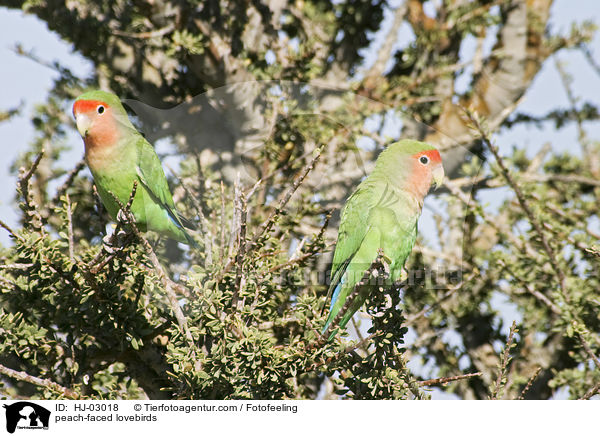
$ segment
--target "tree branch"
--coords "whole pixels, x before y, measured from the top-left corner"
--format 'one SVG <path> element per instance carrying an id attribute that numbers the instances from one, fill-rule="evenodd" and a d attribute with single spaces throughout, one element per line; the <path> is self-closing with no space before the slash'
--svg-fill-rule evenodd
<path id="1" fill-rule="evenodd" d="M 474 377 L 478 377 L 482 376 L 482 372 L 477 372 L 455 376 L 438 378 L 421 381 L 418 382 L 420 386 L 431 386 L 435 385 L 446 384 L 450 382 L 455 381 L 461 380 Z"/>
<path id="2" fill-rule="evenodd" d="M 4 366 L 0 364 L 0 373 L 19 381 L 23 381 L 52 391 L 59 392 L 63 396 L 70 399 L 80 399 L 80 395 L 76 392 L 62 386 L 52 381 L 27 374 L 25 371 L 17 371 Z"/>

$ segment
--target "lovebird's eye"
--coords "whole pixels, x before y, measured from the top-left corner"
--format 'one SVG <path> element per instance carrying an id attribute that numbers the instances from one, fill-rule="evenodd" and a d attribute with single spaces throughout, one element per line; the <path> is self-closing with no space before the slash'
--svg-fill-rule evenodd
<path id="1" fill-rule="evenodd" d="M 105 110 L 104 106 L 103 105 L 99 105 L 97 108 L 98 115 L 99 114 L 103 114 Z"/>
<path id="2" fill-rule="evenodd" d="M 419 159 L 420 162 L 424 165 L 428 164 L 429 162 L 429 158 L 426 156 L 421 156 Z"/>

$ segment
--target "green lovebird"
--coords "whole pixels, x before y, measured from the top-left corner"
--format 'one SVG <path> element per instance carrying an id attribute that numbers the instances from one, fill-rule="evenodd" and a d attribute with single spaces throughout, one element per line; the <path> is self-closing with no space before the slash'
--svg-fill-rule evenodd
<path id="1" fill-rule="evenodd" d="M 440 154 L 434 147 L 426 143 L 412 140 L 402 140 L 387 147 L 380 155 L 371 174 L 363 180 L 348 200 L 342 211 L 338 237 L 332 265 L 328 299 L 331 295 L 331 304 L 328 318 L 322 332 L 325 333 L 355 287 L 376 258 L 380 249 L 391 262 L 389 266 L 391 281 L 398 281 L 401 277 L 405 262 L 413 247 L 417 234 L 417 224 L 422 208 L 424 199 L 434 181 L 437 186 L 443 182 L 444 172 Z M 371 290 L 365 287 L 353 302 L 339 323 L 339 328 L 344 328 L 354 314 L 364 303 Z M 331 340 L 335 334 L 336 328 L 328 339 Z"/>
<path id="2" fill-rule="evenodd" d="M 83 94 L 77 98 L 73 106 L 73 112 L 78 130 L 83 139 L 85 147 L 85 160 L 93 176 L 101 200 L 112 218 L 115 220 L 120 207 L 111 194 L 115 195 L 124 205 L 128 202 L 135 180 L 137 183 L 137 190 L 131 208 L 138 228 L 142 231 L 150 230 L 190 245 L 198 246 L 186 230 L 177 211 L 160 161 L 154 149 L 146 139 L 138 132 L 130 121 L 127 113 L 117 96 L 108 92 L 94 90 Z"/>

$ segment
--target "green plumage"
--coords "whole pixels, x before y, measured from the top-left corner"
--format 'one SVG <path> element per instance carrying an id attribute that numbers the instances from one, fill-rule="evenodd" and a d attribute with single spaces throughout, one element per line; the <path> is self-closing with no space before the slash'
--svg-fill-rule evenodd
<path id="1" fill-rule="evenodd" d="M 422 199 L 406 190 L 410 183 L 416 183 L 411 178 L 413 161 L 411 157 L 420 152 L 434 149 L 430 144 L 414 141 L 404 140 L 391 145 L 380 155 L 372 172 L 358 187 L 348 200 L 342 211 L 337 243 L 333 259 L 329 294 L 332 298 L 330 310 L 323 332 L 325 332 L 344 304 L 356 285 L 378 255 L 378 250 L 382 249 L 386 258 L 390 260 L 390 280 L 395 281 L 400 280 L 405 262 L 411 251 L 417 237 L 417 222 L 421 211 Z M 357 310 L 363 305 L 371 290 L 367 288 L 356 298 L 339 323 L 339 328 L 344 328 Z"/>
<path id="2" fill-rule="evenodd" d="M 152 230 L 181 242 L 196 246 L 195 242 L 187 232 L 177 211 L 168 186 L 167 180 L 158 157 L 153 147 L 135 128 L 131 123 L 117 96 L 103 91 L 91 91 L 80 96 L 77 100 L 96 100 L 104 102 L 111 108 L 116 119 L 118 133 L 116 143 L 104 147 L 93 155 L 86 149 L 86 160 L 93 176 L 99 194 L 104 205 L 112 218 L 115 219 L 120 207 L 109 192 L 113 193 L 124 205 L 128 201 L 132 191 L 134 181 L 137 181 L 137 190 L 130 209 L 136 220 L 136 224 L 141 231 Z"/>

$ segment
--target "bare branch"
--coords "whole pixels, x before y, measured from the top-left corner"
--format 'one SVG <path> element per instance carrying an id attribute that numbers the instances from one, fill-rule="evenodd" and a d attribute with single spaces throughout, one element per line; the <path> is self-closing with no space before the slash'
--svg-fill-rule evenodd
<path id="1" fill-rule="evenodd" d="M 51 204 L 58 204 L 61 197 L 65 194 L 69 187 L 71 187 L 75 178 L 80 171 L 86 166 L 85 162 L 82 158 L 76 165 L 68 174 L 67 178 L 63 184 L 57 189 L 56 193 L 51 202 Z"/>
<path id="2" fill-rule="evenodd" d="M 521 392 L 517 400 L 523 400 L 525 395 L 529 390 L 542 369 L 541 367 L 538 367 L 532 376 L 531 376 L 526 385 Z"/>
<path id="3" fill-rule="evenodd" d="M 482 376 L 482 372 L 475 372 L 477 373 L 472 373 L 455 376 L 449 377 L 445 377 L 427 380 L 421 381 L 418 382 L 420 386 L 431 386 L 435 385 L 446 384 L 450 382 L 455 381 L 466 379 L 474 377 L 478 377 Z"/>
<path id="4" fill-rule="evenodd" d="M 220 259 L 223 259 L 225 252 L 224 253 L 225 239 L 225 194 L 223 180 L 220 184 L 221 200 L 220 228 L 219 255 Z"/>
<path id="5" fill-rule="evenodd" d="M 585 395 L 578 399 L 583 400 L 588 400 L 593 396 L 597 394 L 600 390 L 600 382 L 599 382 L 591 388 Z"/>
<path id="6" fill-rule="evenodd" d="M 19 185 L 27 208 L 31 208 L 29 201 L 29 182 L 31 178 L 37 169 L 45 152 L 44 152 L 43 148 L 34 161 L 31 166 L 26 172 L 24 168 L 20 169 L 19 181 Z"/>
<path id="7" fill-rule="evenodd" d="M 70 199 L 68 194 L 66 194 L 66 205 L 67 223 L 68 243 L 69 253 L 69 257 L 73 262 L 75 258 L 74 253 L 73 231 L 72 216 L 72 212 Z"/>
<path id="8" fill-rule="evenodd" d="M 22 381 L 59 393 L 64 397 L 71 399 L 81 399 L 79 394 L 52 381 L 33 376 L 23 371 L 17 371 L 4 366 L 0 364 L 0 373 L 16 380 Z"/>
<path id="9" fill-rule="evenodd" d="M 463 287 L 464 281 L 451 287 L 439 298 L 432 304 L 422 309 L 422 310 L 406 319 L 405 323 L 408 325 L 414 324 L 417 320 L 423 317 L 428 312 L 434 309 L 448 299 Z"/>
<path id="10" fill-rule="evenodd" d="M 276 208 L 271 213 L 267 219 L 259 228 L 255 233 L 252 239 L 252 245 L 254 246 L 258 241 L 262 237 L 268 233 L 283 210 L 293 195 L 309 173 L 314 168 L 322 153 L 324 146 L 321 146 L 314 151 L 315 155 L 309 164 L 305 166 L 301 174 L 297 177 L 292 185 L 280 200 Z"/>
<path id="11" fill-rule="evenodd" d="M 8 232 L 13 238 L 17 239 L 22 242 L 24 240 L 19 235 L 15 233 L 13 229 L 4 222 L 5 221 L 0 220 L 0 227 L 1 227 L 8 231 Z"/>
<path id="12" fill-rule="evenodd" d="M 232 307 L 236 308 L 238 304 L 239 292 L 240 292 L 245 280 L 244 275 L 244 257 L 246 253 L 247 242 L 246 241 L 247 217 L 247 204 L 245 196 L 242 190 L 240 190 L 240 201 L 241 205 L 239 238 L 238 243 L 238 250 L 236 256 L 236 262 L 237 266 L 234 292 L 232 298 Z"/>
<path id="13" fill-rule="evenodd" d="M 584 55 L 586 59 L 590 65 L 599 76 L 600 76 L 600 64 L 597 63 L 589 47 L 589 45 L 585 44 L 584 44 L 580 46 L 580 49 Z"/>

